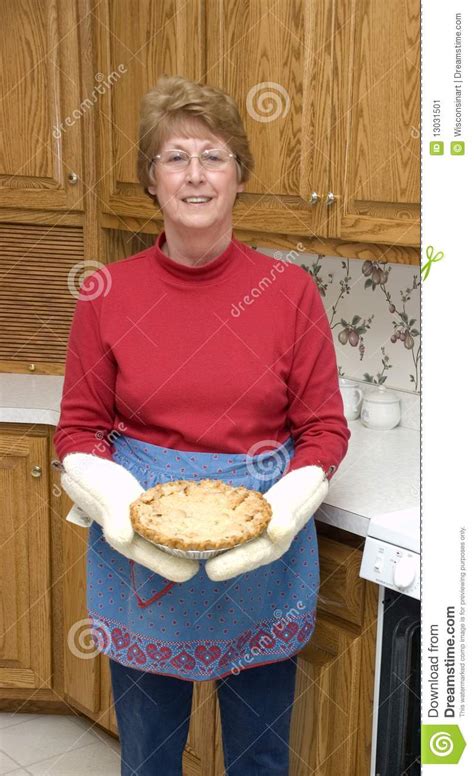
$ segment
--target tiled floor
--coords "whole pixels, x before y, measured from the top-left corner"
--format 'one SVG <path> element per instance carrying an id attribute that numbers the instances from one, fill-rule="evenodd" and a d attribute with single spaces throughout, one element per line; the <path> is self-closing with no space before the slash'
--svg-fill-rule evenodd
<path id="1" fill-rule="evenodd" d="M 0 776 L 90 776 L 120 776 L 120 747 L 117 740 L 98 728 L 92 729 L 92 723 L 85 718 L 72 716 L 0 713 Z"/>

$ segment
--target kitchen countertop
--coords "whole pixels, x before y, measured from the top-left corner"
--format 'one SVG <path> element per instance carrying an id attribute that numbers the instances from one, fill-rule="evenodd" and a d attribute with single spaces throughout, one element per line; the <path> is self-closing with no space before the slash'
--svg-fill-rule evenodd
<path id="1" fill-rule="evenodd" d="M 324 503 L 316 513 L 316 519 L 364 537 L 368 529 L 370 518 L 377 514 L 417 506 L 420 499 L 420 432 L 415 428 L 399 426 L 389 431 L 381 431 L 365 428 L 359 420 L 349 421 L 351 433 L 348 452 L 331 481 L 329 492 Z M 60 402 L 64 377 L 54 376 L 1 373 L 0 378 L 0 422 L 42 424 L 56 426 L 59 419 Z"/>
<path id="2" fill-rule="evenodd" d="M 370 518 L 378 514 L 418 506 L 420 501 L 420 431 L 400 426 L 388 431 L 368 429 L 358 420 L 348 422 L 351 433 L 348 451 L 332 479 L 326 500 L 317 513 L 317 519 L 361 536 L 366 536 Z"/>
<path id="3" fill-rule="evenodd" d="M 60 403 L 64 378 L 59 376 L 20 374 L 9 374 L 1 373 L 0 378 L 0 422 L 35 423 L 56 426 L 60 416 Z"/>

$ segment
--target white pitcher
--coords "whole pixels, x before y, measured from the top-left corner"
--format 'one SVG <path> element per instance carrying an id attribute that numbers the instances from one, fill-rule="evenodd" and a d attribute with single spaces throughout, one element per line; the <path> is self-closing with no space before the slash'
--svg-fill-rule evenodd
<path id="1" fill-rule="evenodd" d="M 353 420 L 359 417 L 360 413 L 361 405 L 363 398 L 363 394 L 362 390 L 345 378 L 339 378 L 339 384 L 344 406 L 344 413 L 347 420 Z"/>

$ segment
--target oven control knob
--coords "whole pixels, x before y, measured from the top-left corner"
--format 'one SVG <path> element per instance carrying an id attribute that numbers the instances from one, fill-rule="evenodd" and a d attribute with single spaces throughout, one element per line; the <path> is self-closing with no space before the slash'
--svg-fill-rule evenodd
<path id="1" fill-rule="evenodd" d="M 414 558 L 406 556 L 403 556 L 394 566 L 394 570 L 393 581 L 395 586 L 400 589 L 407 589 L 415 581 L 417 570 Z"/>

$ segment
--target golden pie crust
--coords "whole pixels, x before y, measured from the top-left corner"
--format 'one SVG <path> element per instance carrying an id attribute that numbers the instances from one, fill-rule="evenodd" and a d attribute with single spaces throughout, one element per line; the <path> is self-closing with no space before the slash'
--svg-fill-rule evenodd
<path id="1" fill-rule="evenodd" d="M 232 547 L 256 537 L 263 533 L 272 516 L 271 506 L 260 492 L 241 487 L 233 487 L 219 480 L 204 479 L 200 481 L 179 480 L 157 485 L 143 493 L 130 507 L 131 521 L 135 532 L 155 543 L 183 550 L 212 550 Z"/>

